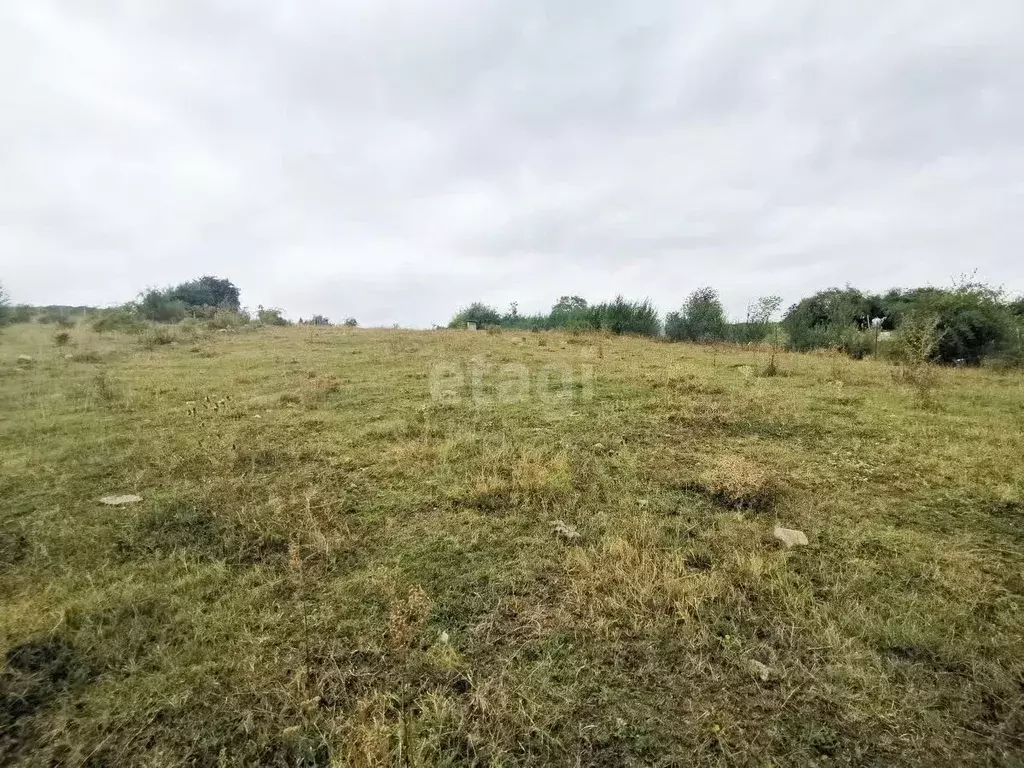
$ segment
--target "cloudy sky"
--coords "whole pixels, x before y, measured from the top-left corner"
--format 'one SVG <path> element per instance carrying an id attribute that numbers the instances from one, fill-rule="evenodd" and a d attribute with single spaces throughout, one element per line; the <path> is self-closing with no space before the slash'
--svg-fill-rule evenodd
<path id="1" fill-rule="evenodd" d="M 477 299 L 530 311 L 546 309 L 560 295 L 650 297 L 661 309 L 674 309 L 695 286 L 713 284 L 735 316 L 758 294 L 779 293 L 789 302 L 818 288 L 849 282 L 868 288 L 947 282 L 963 272 L 1024 291 L 1024 1 L 834 1 L 524 0 L 139 0 L 7 0 L 0 5 L 0 278 L 15 302 L 105 304 L 127 301 L 146 285 L 161 286 L 211 272 L 239 284 L 244 304 L 284 307 L 292 318 L 317 312 L 336 318 L 354 314 L 363 325 L 445 323 L 456 307 Z"/>

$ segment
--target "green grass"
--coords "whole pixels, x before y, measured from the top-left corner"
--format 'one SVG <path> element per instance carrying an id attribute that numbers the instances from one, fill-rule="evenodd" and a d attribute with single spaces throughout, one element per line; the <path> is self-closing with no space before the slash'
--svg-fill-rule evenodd
<path id="1" fill-rule="evenodd" d="M 376 331 L 328 328 L 100 336 L 79 327 L 62 347 L 45 326 L 18 326 L 0 337 L 0 516 L 0 637 L 6 662 L 0 677 L 0 762 L 31 765 L 597 765 L 1019 765 L 1024 757 L 1024 394 L 1021 375 L 938 369 L 926 401 L 883 363 L 780 353 L 777 376 L 762 377 L 768 354 L 758 349 L 700 347 L 588 334 Z M 520 364 L 533 381 L 552 364 L 593 372 L 570 396 L 502 397 Z M 467 384 L 449 398 L 431 396 L 439 363 L 466 372 Z M 811 545 L 784 551 L 770 537 L 774 524 L 806 531 Z M 470 369 L 485 362 L 484 403 L 469 396 Z M 99 496 L 141 494 L 135 506 L 103 507 Z M 555 519 L 580 531 L 572 542 L 553 534 Z"/>

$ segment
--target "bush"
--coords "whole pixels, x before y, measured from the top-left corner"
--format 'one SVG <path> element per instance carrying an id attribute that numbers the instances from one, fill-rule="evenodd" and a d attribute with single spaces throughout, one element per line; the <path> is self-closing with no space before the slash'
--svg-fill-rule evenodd
<path id="1" fill-rule="evenodd" d="M 250 321 L 249 316 L 244 313 L 228 309 L 217 309 L 206 322 L 206 327 L 212 330 L 222 330 L 238 328 L 247 325 Z"/>
<path id="2" fill-rule="evenodd" d="M 164 292 L 168 300 L 177 302 L 187 308 L 215 308 L 231 310 L 238 312 L 240 308 L 240 290 L 229 280 L 207 275 L 194 280 L 182 283 Z"/>
<path id="3" fill-rule="evenodd" d="M 799 352 L 820 348 L 842 349 L 854 356 L 864 356 L 863 340 L 858 335 L 851 335 L 850 330 L 863 331 L 869 329 L 873 318 L 885 316 L 886 310 L 880 297 L 865 294 L 847 285 L 844 289 L 834 288 L 819 292 L 790 307 L 782 321 L 782 325 L 789 339 L 789 348 Z"/>
<path id="4" fill-rule="evenodd" d="M 726 316 L 717 291 L 709 287 L 702 287 L 693 292 L 688 298 L 680 311 L 670 313 L 666 316 L 665 331 L 667 337 L 676 341 L 687 341 L 705 343 L 724 339 L 726 330 Z"/>
<path id="5" fill-rule="evenodd" d="M 64 347 L 71 343 L 71 334 L 67 331 L 61 331 L 54 335 L 54 344 L 58 347 Z"/>
<path id="6" fill-rule="evenodd" d="M 920 403 L 926 407 L 934 404 L 933 393 L 939 379 L 932 364 L 943 335 L 939 316 L 918 310 L 904 317 L 896 336 L 893 355 L 899 366 L 895 377 L 897 381 L 911 386 L 916 390 Z"/>
<path id="7" fill-rule="evenodd" d="M 137 333 L 145 328 L 145 324 L 140 319 L 133 305 L 124 305 L 122 306 L 108 309 L 100 310 L 92 322 L 92 329 L 100 333 L 116 331 L 131 333 Z"/>
<path id="8" fill-rule="evenodd" d="M 175 334 L 167 328 L 156 327 L 150 329 L 143 334 L 140 343 L 146 349 L 154 349 L 160 346 L 168 345 L 173 343 L 177 340 Z"/>
<path id="9" fill-rule="evenodd" d="M 599 304 L 589 309 L 589 325 L 593 328 L 616 334 L 658 336 L 661 331 L 661 323 L 656 309 L 646 300 L 639 302 L 626 300 L 620 294 L 613 302 Z"/>
<path id="10" fill-rule="evenodd" d="M 29 305 L 17 305 L 8 308 L 6 322 L 12 324 L 18 324 L 31 323 L 35 318 L 35 308 Z M 0 315 L 4 311 L 0 309 Z M 4 324 L 1 319 L 0 324 Z"/>
<path id="11" fill-rule="evenodd" d="M 949 364 L 959 362 L 974 365 L 979 364 L 987 356 L 997 353 L 1003 345 L 1011 341 L 1014 324 L 1009 306 L 1001 301 L 1001 292 L 978 283 L 965 283 L 949 290 L 931 292 L 918 301 L 914 311 L 923 313 L 936 319 L 939 338 L 932 356 L 933 360 Z"/>
<path id="12" fill-rule="evenodd" d="M 357 320 L 353 317 L 348 317 L 343 321 L 343 325 L 347 327 L 353 328 L 358 326 Z"/>
<path id="13" fill-rule="evenodd" d="M 1024 368 L 1024 316 L 1015 321 L 1007 332 L 1006 337 L 997 354 L 990 358 L 985 359 L 998 369 Z"/>
<path id="14" fill-rule="evenodd" d="M 500 325 L 502 320 L 501 314 L 494 308 L 480 302 L 475 302 L 467 307 L 460 310 L 449 322 L 449 328 L 465 328 L 468 322 L 476 323 L 479 328 L 487 325 Z"/>
<path id="15" fill-rule="evenodd" d="M 180 300 L 171 298 L 167 292 L 162 292 L 155 289 L 149 289 L 140 296 L 138 304 L 138 312 L 143 319 L 163 323 L 171 323 L 178 322 L 184 319 L 186 315 L 186 305 Z"/>
<path id="16" fill-rule="evenodd" d="M 264 308 L 261 304 L 257 311 L 257 318 L 259 322 L 265 325 L 278 326 L 286 326 L 290 324 L 288 320 L 283 317 L 283 310 L 276 308 Z"/>

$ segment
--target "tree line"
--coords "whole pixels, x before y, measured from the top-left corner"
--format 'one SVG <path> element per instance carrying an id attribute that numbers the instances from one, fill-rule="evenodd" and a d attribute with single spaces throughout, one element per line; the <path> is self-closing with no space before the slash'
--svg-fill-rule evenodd
<path id="1" fill-rule="evenodd" d="M 201 277 L 161 289 L 149 288 L 139 293 L 136 299 L 115 307 L 101 309 L 97 307 L 53 305 L 47 306 L 11 305 L 6 293 L 0 285 L 0 324 L 38 322 L 71 326 L 80 318 L 87 317 L 95 330 L 102 332 L 116 330 L 129 331 L 141 329 L 147 322 L 171 324 L 189 320 L 202 322 L 212 328 L 237 327 L 251 323 L 279 326 L 291 325 L 281 309 L 258 306 L 254 311 L 243 308 L 240 302 L 240 289 L 229 279 L 206 275 Z M 325 315 L 315 314 L 310 319 L 300 318 L 297 323 L 323 326 L 332 324 Z M 354 317 L 347 317 L 342 324 L 349 327 L 358 326 Z"/>
<path id="2" fill-rule="evenodd" d="M 751 302 L 742 321 L 729 321 L 716 289 L 704 286 L 692 292 L 678 308 L 662 317 L 649 300 L 629 300 L 620 295 L 613 300 L 592 304 L 580 295 L 562 295 L 547 313 L 521 314 L 515 302 L 504 312 L 478 301 L 458 311 L 448 326 L 463 329 L 469 321 L 482 328 L 495 327 L 528 330 L 598 331 L 702 343 L 758 343 L 771 339 L 773 346 L 798 351 L 837 349 L 857 358 L 885 351 L 883 339 L 891 334 L 916 334 L 931 361 L 977 365 L 990 358 L 1024 366 L 1024 297 L 1012 298 L 1003 290 L 966 278 L 948 288 L 922 287 L 871 293 L 850 286 L 822 290 L 793 304 L 779 317 L 783 299 L 768 295 Z M 207 275 L 162 289 L 150 288 L 140 293 L 136 300 L 108 309 L 54 305 L 45 307 L 13 306 L 0 285 L 0 324 L 33 321 L 70 325 L 84 315 L 97 331 L 141 329 L 147 322 L 176 323 L 188 320 L 220 329 L 250 324 L 290 325 L 280 309 L 260 306 L 252 312 L 241 307 L 239 287 L 227 279 Z M 317 314 L 299 324 L 331 325 L 329 318 Z M 342 322 L 351 328 L 359 324 L 351 316 Z M 921 329 L 928 330 L 922 342 Z"/>
<path id="3" fill-rule="evenodd" d="M 749 303 L 744 321 L 729 321 L 717 290 L 704 286 L 690 293 L 680 308 L 661 317 L 648 300 L 636 301 L 617 296 L 614 301 L 592 304 L 579 295 L 561 296 L 548 313 L 520 314 L 516 302 L 504 313 L 482 302 L 475 302 L 457 312 L 449 323 L 449 328 L 465 328 L 468 321 L 479 326 L 532 330 L 603 331 L 701 343 L 757 343 L 770 339 L 777 345 L 795 351 L 836 348 L 856 358 L 878 353 L 890 335 L 905 328 L 930 327 L 933 337 L 928 346 L 928 358 L 941 363 L 977 364 L 994 357 L 1017 365 L 1024 364 L 1024 297 L 1011 298 L 1002 290 L 968 279 L 946 288 L 893 289 L 885 293 L 869 293 L 850 286 L 822 290 L 791 305 L 777 320 L 783 299 L 767 295 Z"/>

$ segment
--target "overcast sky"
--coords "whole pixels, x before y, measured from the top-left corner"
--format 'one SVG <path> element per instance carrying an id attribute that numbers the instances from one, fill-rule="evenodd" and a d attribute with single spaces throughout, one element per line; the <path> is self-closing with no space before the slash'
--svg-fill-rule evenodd
<path id="1" fill-rule="evenodd" d="M 106 305 L 131 299 L 145 285 L 161 286 L 208 273 L 230 278 L 241 288 L 243 304 L 284 307 L 288 315 L 356 316 L 361 324 L 431 326 L 474 299 L 539 312 L 568 292 L 599 300 L 623 293 L 672 310 L 695 286 L 713 284 L 736 316 L 755 295 L 779 292 L 788 303 L 814 290 L 848 282 L 867 288 L 947 283 L 965 271 L 1019 292 L 1024 287 L 1024 3 L 1019 0 L 693 2 L 604 0 L 134 0 L 4 0 L 0 9 L 0 279 L 16 302 Z"/>

